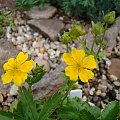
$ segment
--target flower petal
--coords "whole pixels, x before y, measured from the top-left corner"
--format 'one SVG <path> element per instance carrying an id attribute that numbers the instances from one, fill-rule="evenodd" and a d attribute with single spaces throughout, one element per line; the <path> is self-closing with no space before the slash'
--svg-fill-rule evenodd
<path id="1" fill-rule="evenodd" d="M 80 64 L 80 63 L 83 59 L 85 55 L 85 54 L 84 50 L 79 50 L 75 48 L 74 48 L 71 53 L 74 60 L 79 64 Z"/>
<path id="2" fill-rule="evenodd" d="M 66 75 L 70 77 L 70 80 L 75 81 L 78 79 L 78 68 L 74 66 L 69 66 L 65 68 L 65 71 Z"/>
<path id="3" fill-rule="evenodd" d="M 9 70 L 3 75 L 2 76 L 2 82 L 3 84 L 7 84 L 11 82 L 13 78 L 13 71 Z"/>
<path id="4" fill-rule="evenodd" d="M 79 76 L 81 81 L 84 82 L 88 82 L 88 80 L 93 78 L 94 77 L 94 73 L 92 71 L 85 69 L 81 69 L 79 72 Z"/>
<path id="5" fill-rule="evenodd" d="M 75 65 L 76 63 L 73 58 L 71 54 L 69 53 L 64 53 L 63 56 L 63 60 L 67 63 L 65 64 L 71 65 Z"/>
<path id="6" fill-rule="evenodd" d="M 82 63 L 81 64 L 82 67 L 85 68 L 91 69 L 96 68 L 97 68 L 97 64 L 93 55 L 89 55 L 89 56 L 84 58 Z"/>
<path id="7" fill-rule="evenodd" d="M 26 72 L 27 73 L 31 71 L 34 65 L 34 61 L 32 60 L 28 60 L 30 61 L 27 61 L 21 65 L 19 66 L 21 67 L 19 67 L 22 72 Z"/>
<path id="8" fill-rule="evenodd" d="M 13 81 L 16 86 L 21 86 L 24 81 L 25 83 L 25 81 L 27 78 L 28 74 L 27 73 L 23 73 L 23 72 L 19 70 L 17 71 L 16 72 L 14 76 Z"/>
<path id="9" fill-rule="evenodd" d="M 16 58 L 17 64 L 21 65 L 23 63 L 28 59 L 28 54 L 26 53 L 20 52 L 17 56 Z"/>
<path id="10" fill-rule="evenodd" d="M 14 68 L 15 64 L 16 63 L 14 58 L 11 58 L 7 61 L 9 62 L 6 62 L 3 66 L 4 71 L 5 70 L 9 70 Z"/>

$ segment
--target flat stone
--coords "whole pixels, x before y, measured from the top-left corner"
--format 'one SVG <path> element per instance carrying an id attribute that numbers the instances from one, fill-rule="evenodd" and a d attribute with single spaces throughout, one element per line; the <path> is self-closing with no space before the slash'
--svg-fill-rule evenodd
<path id="1" fill-rule="evenodd" d="M 94 40 L 93 34 L 90 32 L 89 32 L 81 39 L 86 40 L 86 45 L 90 50 L 92 46 L 92 44 Z M 97 52 L 98 51 L 98 47 L 95 43 L 94 47 L 94 51 Z M 81 49 L 82 47 L 81 43 L 79 41 L 77 45 L 78 47 L 77 48 Z"/>
<path id="2" fill-rule="evenodd" d="M 111 60 L 112 63 L 109 70 L 108 71 L 111 75 L 115 75 L 120 81 L 120 59 L 114 58 L 112 59 Z"/>
<path id="3" fill-rule="evenodd" d="M 116 45 L 116 39 L 118 35 L 120 28 L 120 18 L 119 16 L 116 20 L 116 21 L 106 32 L 105 37 L 105 41 L 104 41 L 107 46 L 107 47 L 112 48 L 114 48 Z"/>
<path id="4" fill-rule="evenodd" d="M 42 19 L 40 20 L 29 20 L 28 23 L 33 29 L 39 30 L 40 33 L 41 31 L 41 35 L 42 33 L 45 37 L 49 37 L 52 41 L 54 41 L 58 39 L 58 33 L 61 33 L 64 29 L 65 28 L 63 22 L 58 20 L 48 19 Z"/>
<path id="5" fill-rule="evenodd" d="M 60 75 L 62 70 L 64 70 L 65 66 L 65 63 L 61 63 L 54 71 L 50 71 L 50 72 L 45 74 L 45 76 L 43 76 L 43 78 L 37 83 L 36 83 L 32 86 L 32 90 L 34 98 L 37 99 L 45 98 L 52 95 L 56 93 L 61 85 L 65 82 L 65 79 Z"/>
<path id="6" fill-rule="evenodd" d="M 8 59 L 16 56 L 18 52 L 18 51 L 12 43 L 13 42 L 10 42 L 4 39 L 0 39 L 0 76 L 4 73 L 3 66 L 3 65 Z M 7 85 L 3 85 L 1 82 L 1 79 L 0 82 L 0 92 L 1 92 L 3 88 L 7 89 Z"/>
<path id="7" fill-rule="evenodd" d="M 36 7 L 32 8 L 30 11 L 26 12 L 26 14 L 29 18 L 34 19 L 47 19 L 53 17 L 51 16 L 55 16 L 54 15 L 57 11 L 57 9 L 55 7 L 51 6 L 47 6 L 43 7 L 43 9 L 40 9 Z"/>

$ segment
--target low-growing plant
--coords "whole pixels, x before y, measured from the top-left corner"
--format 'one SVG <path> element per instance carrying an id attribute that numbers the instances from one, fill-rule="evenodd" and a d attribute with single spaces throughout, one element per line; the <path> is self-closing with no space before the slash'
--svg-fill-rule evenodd
<path id="1" fill-rule="evenodd" d="M 48 0 L 16 0 L 16 5 L 18 8 L 25 9 L 29 9 L 35 6 L 39 7 L 40 9 L 43 8 L 47 3 L 48 5 Z"/>
<path id="2" fill-rule="evenodd" d="M 104 43 L 105 32 L 106 32 L 108 25 L 109 25 L 115 22 L 115 12 L 113 11 L 111 12 L 110 12 L 103 17 L 104 21 L 102 24 L 102 22 L 98 22 L 96 23 L 92 22 L 92 33 L 94 38 L 91 48 L 88 48 L 86 43 L 86 39 L 85 39 L 84 34 L 85 36 L 87 32 L 85 30 L 84 32 L 84 27 L 83 25 L 79 25 L 77 24 L 73 25 L 73 26 L 69 32 L 63 32 L 65 33 L 61 36 L 60 37 L 60 41 L 67 46 L 67 49 L 69 49 L 68 44 L 69 46 L 69 43 L 75 40 L 79 40 L 81 44 L 83 49 L 84 49 L 86 54 L 89 55 L 93 55 L 96 59 L 97 60 L 98 58 L 103 59 L 106 57 L 105 51 L 102 51 L 100 50 L 106 48 L 106 45 Z M 98 51 L 95 51 L 94 48 L 95 45 L 98 45 L 99 49 L 98 47 Z M 82 35 L 82 38 L 84 38 L 84 39 L 82 39 L 81 38 Z"/>
<path id="3" fill-rule="evenodd" d="M 6 31 L 6 27 L 9 26 L 13 27 L 14 25 L 14 21 L 12 15 L 8 13 L 1 11 L 0 12 L 0 36 L 4 34 Z"/>
<path id="4" fill-rule="evenodd" d="M 96 21 L 100 21 L 104 20 L 102 19 L 105 14 L 111 11 L 115 11 L 116 9 L 116 12 L 120 12 L 119 5 L 120 7 L 120 1 L 118 0 L 51 0 L 48 2 L 56 6 L 57 6 L 62 9 L 65 11 L 63 12 L 69 13 L 73 16 L 77 17 L 81 17 L 85 19 L 90 19 Z"/>
<path id="5" fill-rule="evenodd" d="M 115 8 L 119 14 L 120 12 L 120 0 L 114 0 L 114 3 L 116 7 Z"/>
<path id="6" fill-rule="evenodd" d="M 107 28 L 107 24 L 112 24 L 115 20 L 115 12 L 111 12 L 104 16 L 104 19 L 106 23 L 105 27 L 105 29 L 103 24 L 101 23 L 92 24 L 92 30 L 94 34 L 95 39 L 94 40 L 91 49 L 88 49 L 86 46 L 85 41 L 82 42 L 83 48 L 84 49 L 79 50 L 75 48 L 70 52 L 68 48 L 65 53 L 63 53 L 63 58 L 64 62 L 68 65 L 63 72 L 62 76 L 66 80 L 64 84 L 58 89 L 58 91 L 50 97 L 43 99 L 45 98 L 38 100 L 34 100 L 32 93 L 32 89 L 31 88 L 33 84 L 39 82 L 44 75 L 45 71 L 42 66 L 35 65 L 37 66 L 32 71 L 32 69 L 34 65 L 34 61 L 32 60 L 27 60 L 28 58 L 28 54 L 26 53 L 20 52 L 17 56 L 16 58 L 10 58 L 3 66 L 3 67 L 6 72 L 1 78 L 2 78 L 2 83 L 5 84 L 12 82 L 17 86 L 19 87 L 18 94 L 18 100 L 12 103 L 12 104 L 9 111 L 4 111 L 0 110 L 0 120 L 118 120 L 118 117 L 120 113 L 120 103 L 117 101 L 113 101 L 106 105 L 104 109 L 101 110 L 101 109 L 95 106 L 91 106 L 84 102 L 79 98 L 75 97 L 76 98 L 71 98 L 68 96 L 70 91 L 74 88 L 75 90 L 75 85 L 76 81 L 80 80 L 83 82 L 88 82 L 89 79 L 93 79 L 94 75 L 92 71 L 92 69 L 96 68 L 97 64 L 96 60 L 101 57 L 99 56 L 100 50 L 96 53 L 95 53 L 93 48 L 95 43 L 96 43 L 97 37 L 98 35 L 102 35 L 102 37 L 99 48 L 101 49 L 104 38 L 105 31 Z M 74 25 L 70 32 L 68 32 L 64 34 L 60 37 L 62 42 L 68 46 L 66 47 L 69 47 L 69 42 L 73 41 L 72 40 L 72 39 L 76 39 L 80 36 L 86 34 L 83 30 L 83 26 L 75 25 Z M 23 83 L 26 81 L 28 85 L 28 87 L 24 87 Z"/>

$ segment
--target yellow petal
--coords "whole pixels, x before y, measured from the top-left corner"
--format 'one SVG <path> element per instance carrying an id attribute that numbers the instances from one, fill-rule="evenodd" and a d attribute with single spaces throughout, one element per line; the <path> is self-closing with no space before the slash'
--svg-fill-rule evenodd
<path id="1" fill-rule="evenodd" d="M 16 86 L 21 86 L 22 84 L 23 83 L 24 83 L 27 78 L 28 74 L 27 76 L 27 73 L 24 73 L 19 70 L 17 71 L 16 72 L 14 76 L 13 81 Z"/>
<path id="2" fill-rule="evenodd" d="M 2 83 L 5 84 L 10 83 L 12 81 L 13 77 L 13 71 L 9 70 L 2 76 Z"/>
<path id="3" fill-rule="evenodd" d="M 63 60 L 64 60 L 66 64 L 71 65 L 75 65 L 76 63 L 73 58 L 71 54 L 69 53 L 64 53 L 63 56 Z"/>
<path id="4" fill-rule="evenodd" d="M 88 82 L 88 80 L 93 78 L 94 77 L 94 73 L 91 71 L 86 69 L 83 69 L 79 70 L 79 76 L 81 81 L 84 82 Z"/>
<path id="5" fill-rule="evenodd" d="M 17 55 L 16 60 L 18 65 L 19 63 L 19 65 L 25 62 L 28 58 L 28 54 L 26 53 L 21 52 Z"/>
<path id="6" fill-rule="evenodd" d="M 9 62 L 7 62 L 3 65 L 3 69 L 6 70 L 8 70 L 13 69 L 16 63 L 14 58 L 11 58 L 7 61 Z"/>
<path id="7" fill-rule="evenodd" d="M 78 79 L 78 68 L 74 66 L 69 66 L 65 68 L 66 77 L 67 76 L 71 77 L 70 78 L 70 80 L 75 81 Z"/>
<path id="8" fill-rule="evenodd" d="M 89 55 L 89 56 L 84 58 L 81 64 L 81 67 L 85 68 L 94 69 L 92 68 L 97 68 L 97 64 L 93 55 Z"/>
<path id="9" fill-rule="evenodd" d="M 31 71 L 34 65 L 34 61 L 32 60 L 28 60 L 30 61 L 27 61 L 21 65 L 20 65 L 19 69 L 23 72 L 26 72 L 27 73 Z"/>
<path id="10" fill-rule="evenodd" d="M 84 50 L 77 50 L 75 47 L 72 51 L 72 53 L 71 53 L 74 60 L 79 64 L 80 64 L 83 59 L 85 55 L 85 54 Z"/>

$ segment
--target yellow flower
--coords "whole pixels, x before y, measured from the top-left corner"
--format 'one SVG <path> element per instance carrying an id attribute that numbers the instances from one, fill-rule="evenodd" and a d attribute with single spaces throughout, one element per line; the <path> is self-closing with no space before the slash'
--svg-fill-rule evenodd
<path id="1" fill-rule="evenodd" d="M 28 55 L 27 53 L 25 54 L 22 52 L 21 52 L 17 55 L 16 59 L 12 58 L 9 59 L 3 66 L 4 70 L 6 70 L 6 73 L 2 76 L 2 80 L 3 84 L 6 84 L 11 82 L 12 80 L 16 86 L 21 86 L 22 84 L 23 83 L 24 83 L 27 78 L 28 74 L 26 73 L 29 73 L 33 67 L 34 63 L 34 62 L 33 60 L 25 61 L 28 59 Z"/>
<path id="2" fill-rule="evenodd" d="M 78 79 L 78 75 L 80 79 L 82 82 L 88 82 L 88 80 L 93 78 L 94 77 L 94 73 L 90 70 L 97 67 L 97 65 L 93 55 L 88 55 L 90 56 L 85 57 L 85 53 L 84 50 L 78 50 L 75 48 L 74 48 L 71 53 L 64 53 L 63 55 L 63 59 L 68 65 L 65 69 L 65 71 L 66 75 L 70 77 L 71 80 L 76 81 Z"/>

